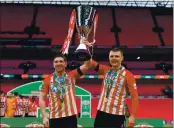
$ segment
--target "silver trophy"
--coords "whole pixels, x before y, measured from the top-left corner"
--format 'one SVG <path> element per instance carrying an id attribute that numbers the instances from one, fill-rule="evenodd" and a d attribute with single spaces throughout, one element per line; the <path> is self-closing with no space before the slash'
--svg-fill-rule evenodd
<path id="1" fill-rule="evenodd" d="M 96 14 L 96 9 L 92 8 L 94 7 L 86 6 L 79 6 L 78 8 L 77 6 L 76 13 L 76 26 L 78 34 L 79 40 L 80 38 L 80 43 L 75 52 L 76 57 L 80 60 L 81 60 L 85 61 L 90 59 L 91 58 L 91 54 L 89 48 L 89 46 L 95 43 L 95 39 L 93 38 L 94 39 L 92 43 L 89 43 L 88 38 L 89 34 L 93 28 L 94 24 L 95 25 L 97 21 L 95 21 L 95 19 L 97 12 Z M 94 28 L 95 29 L 96 29 L 96 25 Z M 84 44 L 87 43 L 88 45 Z M 94 35 L 93 36 L 94 38 Z"/>
<path id="2" fill-rule="evenodd" d="M 68 35 L 61 50 L 63 54 L 68 54 L 68 51 L 72 37 L 75 25 L 76 23 L 76 28 L 78 33 L 79 43 L 79 44 L 76 50 L 75 51 L 75 56 L 76 56 L 78 60 L 85 61 L 90 59 L 92 55 L 90 51 L 89 47 L 92 47 L 95 42 L 95 36 L 98 19 L 98 15 L 96 9 L 92 8 L 94 7 L 86 6 L 78 6 L 77 8 L 73 10 L 70 20 L 69 25 Z M 91 42 L 88 41 L 88 37 L 92 29 L 93 29 L 93 41 Z"/>

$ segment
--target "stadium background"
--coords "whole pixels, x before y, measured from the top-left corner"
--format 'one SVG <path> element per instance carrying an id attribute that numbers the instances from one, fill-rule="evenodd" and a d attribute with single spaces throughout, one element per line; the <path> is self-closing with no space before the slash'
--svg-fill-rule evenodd
<path id="1" fill-rule="evenodd" d="M 96 43 L 94 47 L 94 59 L 101 63 L 108 64 L 108 57 L 109 49 L 115 47 L 119 47 L 123 48 L 125 55 L 124 65 L 131 71 L 133 72 L 136 77 L 138 89 L 140 97 L 140 107 L 136 118 L 162 118 L 165 124 L 171 124 L 173 119 L 172 114 L 172 99 L 163 94 L 161 90 L 166 89 L 166 85 L 173 89 L 173 31 L 173 12 L 172 7 L 167 7 L 160 5 L 153 7 L 131 7 L 125 4 L 126 5 L 120 7 L 116 6 L 101 6 L 97 5 L 94 7 L 98 10 L 99 16 L 98 25 L 96 35 Z M 5 3 L 0 5 L 0 21 L 1 25 L 0 29 L 1 59 L 0 63 L 1 67 L 1 90 L 7 92 L 23 84 L 39 80 L 41 80 L 54 71 L 52 64 L 52 59 L 59 51 L 67 35 L 68 25 L 69 20 L 72 10 L 78 5 L 67 5 L 17 4 Z M 92 96 L 91 113 L 93 118 L 95 117 L 102 79 L 93 71 L 91 69 L 85 77 L 77 81 L 77 85 L 92 93 Z M 68 58 L 69 61 L 67 71 L 69 71 L 79 66 L 82 62 L 77 61 L 73 54 L 79 43 L 77 39 L 77 33 L 75 30 L 73 37 Z M 80 113 L 80 101 L 77 97 L 78 110 Z M 128 104 L 131 111 L 130 101 L 128 99 Z M 18 65 L 24 65 L 28 65 L 22 67 Z"/>

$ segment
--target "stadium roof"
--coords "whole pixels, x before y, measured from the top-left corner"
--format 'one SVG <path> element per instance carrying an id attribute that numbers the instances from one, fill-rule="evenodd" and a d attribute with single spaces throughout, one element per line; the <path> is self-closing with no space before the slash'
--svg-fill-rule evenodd
<path id="1" fill-rule="evenodd" d="M 141 0 L 0 0 L 0 3 L 4 3 L 19 4 L 41 4 L 62 5 L 83 5 L 100 6 L 112 6 L 129 7 L 161 7 L 172 8 L 174 3 L 173 0 Z"/>

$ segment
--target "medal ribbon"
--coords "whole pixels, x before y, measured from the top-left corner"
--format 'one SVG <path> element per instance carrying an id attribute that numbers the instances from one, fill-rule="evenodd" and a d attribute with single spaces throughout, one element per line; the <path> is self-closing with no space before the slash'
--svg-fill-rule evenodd
<path id="1" fill-rule="evenodd" d="M 107 96 L 104 98 L 108 98 L 108 96 L 112 86 L 113 86 L 114 82 L 115 81 L 118 79 L 115 79 L 122 69 L 123 69 L 122 66 L 121 66 L 117 72 L 113 71 L 113 69 L 110 69 L 107 74 L 106 77 L 106 78 L 105 82 L 107 87 L 105 92 L 105 96 Z"/>
<path id="2" fill-rule="evenodd" d="M 63 74 L 63 77 L 58 77 L 56 73 L 54 71 L 54 78 L 56 85 L 56 86 L 58 89 L 58 95 L 59 93 L 61 103 L 65 102 L 64 101 L 64 95 L 62 94 L 65 94 L 65 90 L 66 82 L 65 77 L 66 79 L 66 73 Z"/>
<path id="3" fill-rule="evenodd" d="M 112 69 L 108 71 L 106 78 L 106 84 L 107 88 L 106 89 L 106 93 L 105 91 L 106 95 L 105 95 L 107 99 L 109 94 L 112 84 L 113 86 L 113 82 L 112 78 L 115 78 L 117 74 L 117 73 L 112 71 Z"/>

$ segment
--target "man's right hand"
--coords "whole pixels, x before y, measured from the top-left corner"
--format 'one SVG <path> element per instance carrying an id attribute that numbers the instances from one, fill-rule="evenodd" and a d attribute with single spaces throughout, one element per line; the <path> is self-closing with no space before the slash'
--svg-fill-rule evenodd
<path id="1" fill-rule="evenodd" d="M 48 118 L 43 118 L 43 123 L 44 127 L 48 128 L 49 126 L 49 122 Z"/>

